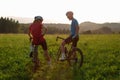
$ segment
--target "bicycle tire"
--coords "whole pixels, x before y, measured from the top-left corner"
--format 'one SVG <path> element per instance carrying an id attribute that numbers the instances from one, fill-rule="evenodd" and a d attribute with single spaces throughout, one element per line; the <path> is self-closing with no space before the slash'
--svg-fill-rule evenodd
<path id="1" fill-rule="evenodd" d="M 74 48 L 72 52 L 71 50 L 71 54 L 73 55 L 68 56 L 68 61 L 71 66 L 78 66 L 79 69 L 82 65 L 83 63 L 83 51 L 82 53 L 81 49 L 77 48 Z M 77 55 L 74 57 L 73 58 L 74 55 L 73 54 Z"/>

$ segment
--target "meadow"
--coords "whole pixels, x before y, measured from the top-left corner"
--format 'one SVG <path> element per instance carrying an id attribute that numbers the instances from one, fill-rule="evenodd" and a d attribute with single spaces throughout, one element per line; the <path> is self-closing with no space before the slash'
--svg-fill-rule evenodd
<path id="1" fill-rule="evenodd" d="M 79 48 L 83 51 L 84 59 L 83 66 L 80 68 L 79 69 L 74 66 L 69 66 L 67 62 L 56 62 L 56 54 L 58 49 L 61 42 L 61 40 L 57 41 L 56 40 L 57 33 L 56 35 L 45 35 L 48 47 L 48 51 L 52 59 L 52 63 L 51 66 L 47 65 L 47 64 L 44 58 L 43 51 L 40 46 L 39 49 L 39 58 L 41 63 L 39 68 L 37 72 L 35 73 L 32 72 L 32 69 L 33 65 L 31 59 L 29 56 L 30 51 L 29 49 L 30 45 L 29 38 L 27 34 L 0 34 L 0 80 L 120 80 L 120 34 L 104 34 L 96 35 L 98 34 L 88 35 L 80 35 L 80 39 L 78 43 L 78 48 Z M 65 38 L 68 35 L 58 35 Z"/>

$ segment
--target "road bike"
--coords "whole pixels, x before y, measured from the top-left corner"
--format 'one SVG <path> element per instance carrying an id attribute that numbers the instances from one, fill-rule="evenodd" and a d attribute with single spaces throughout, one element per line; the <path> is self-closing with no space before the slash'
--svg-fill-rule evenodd
<path id="1" fill-rule="evenodd" d="M 73 48 L 72 44 L 69 44 L 63 48 L 65 48 L 65 60 L 61 60 L 63 61 L 67 61 L 68 62 L 70 66 L 74 66 L 74 65 L 80 68 L 82 66 L 83 62 L 83 53 L 80 48 L 74 47 Z M 62 61 L 60 60 L 61 54 L 61 49 L 60 46 L 57 52 L 57 61 Z M 56 39 L 57 42 L 59 40 L 57 39 L 66 40 L 64 38 L 57 36 Z"/>

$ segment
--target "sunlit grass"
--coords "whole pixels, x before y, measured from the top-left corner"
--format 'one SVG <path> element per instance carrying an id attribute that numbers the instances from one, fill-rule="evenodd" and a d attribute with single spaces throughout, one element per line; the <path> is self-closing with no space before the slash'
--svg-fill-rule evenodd
<path id="1" fill-rule="evenodd" d="M 67 62 L 56 62 L 56 53 L 60 45 L 62 40 L 56 41 L 57 34 L 55 35 L 47 35 L 45 36 L 47 43 L 48 47 L 48 51 L 52 59 L 52 65 L 50 66 L 48 66 L 44 58 L 44 56 L 43 51 L 41 47 L 39 47 L 39 58 L 41 62 L 39 69 L 36 73 L 33 73 L 32 70 L 32 63 L 30 58 L 29 57 L 29 45 L 30 47 L 29 37 L 25 34 L 0 34 L 0 80 L 29 80 L 33 79 L 34 80 L 119 80 L 120 78 L 120 36 L 119 34 L 103 35 L 80 35 L 80 39 L 78 43 L 78 47 L 79 49 L 80 47 L 84 54 L 84 61 L 83 66 L 79 69 L 78 70 L 75 66 L 71 67 L 69 66 Z M 65 38 L 69 35 L 58 35 Z"/>

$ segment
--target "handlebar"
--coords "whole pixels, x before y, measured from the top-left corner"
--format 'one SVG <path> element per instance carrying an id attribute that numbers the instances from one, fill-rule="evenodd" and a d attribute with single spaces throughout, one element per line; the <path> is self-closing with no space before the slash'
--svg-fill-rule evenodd
<path id="1" fill-rule="evenodd" d="M 56 39 L 57 42 L 58 40 L 59 39 L 66 40 L 64 38 L 57 36 Z"/>

